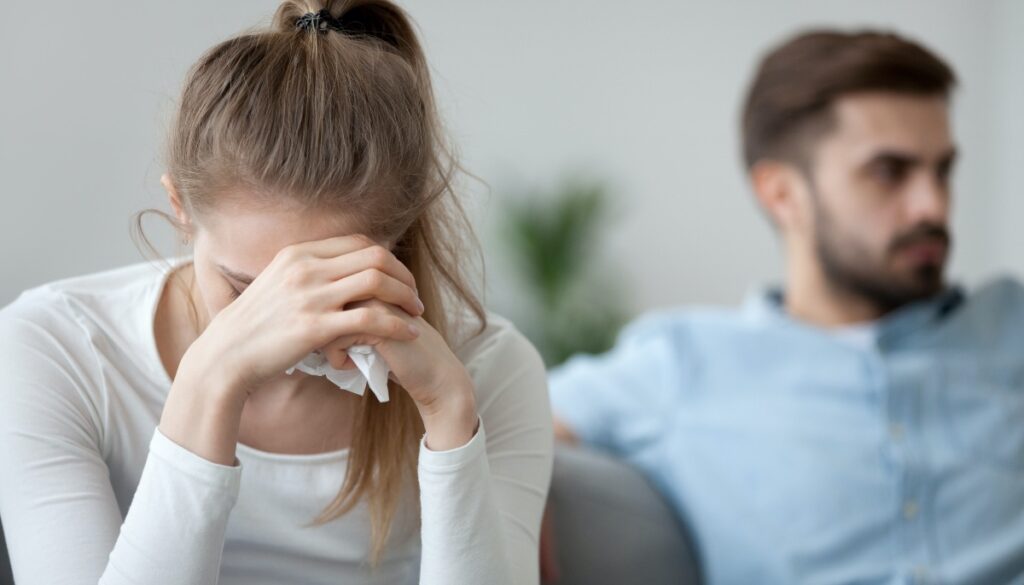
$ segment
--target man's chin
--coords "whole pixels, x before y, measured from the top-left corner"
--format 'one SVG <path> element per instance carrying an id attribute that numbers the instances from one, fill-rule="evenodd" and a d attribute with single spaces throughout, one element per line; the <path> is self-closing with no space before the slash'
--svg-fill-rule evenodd
<path id="1" fill-rule="evenodd" d="M 914 267 L 893 281 L 901 284 L 894 286 L 893 297 L 904 299 L 904 302 L 911 302 L 928 298 L 939 293 L 945 288 L 944 267 L 940 264 L 922 264 Z"/>
<path id="2" fill-rule="evenodd" d="M 918 266 L 914 270 L 890 271 L 886 275 L 878 274 L 874 278 L 862 279 L 852 290 L 875 305 L 881 313 L 887 313 L 914 302 L 925 300 L 941 292 L 945 287 L 942 266 Z"/>

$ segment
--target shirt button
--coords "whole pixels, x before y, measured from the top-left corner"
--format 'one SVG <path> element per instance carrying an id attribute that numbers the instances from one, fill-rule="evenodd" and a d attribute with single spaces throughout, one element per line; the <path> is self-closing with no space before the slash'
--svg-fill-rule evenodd
<path id="1" fill-rule="evenodd" d="M 917 503 L 913 500 L 909 500 L 904 503 L 902 512 L 904 519 L 909 520 L 913 520 L 917 515 L 918 511 L 918 507 Z"/>

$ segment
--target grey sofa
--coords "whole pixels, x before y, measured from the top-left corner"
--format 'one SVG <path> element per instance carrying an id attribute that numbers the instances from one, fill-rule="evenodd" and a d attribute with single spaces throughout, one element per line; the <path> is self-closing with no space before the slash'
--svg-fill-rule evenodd
<path id="1" fill-rule="evenodd" d="M 12 575 L 5 541 L 2 528 L 2 524 L 0 524 L 0 585 L 13 585 L 13 577 Z"/>
<path id="2" fill-rule="evenodd" d="M 557 585 L 620 585 L 626 583 L 643 583 L 647 585 L 698 585 L 700 578 L 694 548 L 685 528 L 662 498 L 636 470 L 615 458 L 592 449 L 559 444 L 556 448 L 550 503 L 555 531 L 555 543 L 561 575 Z M 0 529 L 0 585 L 13 584 L 8 564 L 6 547 Z"/>
<path id="3" fill-rule="evenodd" d="M 618 585 L 626 583 L 642 583 L 646 585 L 698 585 L 701 581 L 695 546 L 686 527 L 660 495 L 638 471 L 621 461 L 594 449 L 558 444 L 556 450 L 549 504 L 553 518 L 556 553 L 561 572 L 557 585 Z"/>

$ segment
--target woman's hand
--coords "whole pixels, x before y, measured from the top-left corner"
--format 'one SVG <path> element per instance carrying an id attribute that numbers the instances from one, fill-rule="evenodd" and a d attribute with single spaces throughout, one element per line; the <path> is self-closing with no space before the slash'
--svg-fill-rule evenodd
<path id="1" fill-rule="evenodd" d="M 247 394 L 269 379 L 280 375 L 312 351 L 319 349 L 335 339 L 356 334 L 374 342 L 386 339 L 413 340 L 419 332 L 394 313 L 371 307 L 352 307 L 351 303 L 374 298 L 399 306 L 413 316 L 422 313 L 412 274 L 385 248 L 362 236 L 345 236 L 284 247 L 237 299 L 218 313 L 189 350 L 198 349 L 235 374 L 235 387 Z"/>
<path id="2" fill-rule="evenodd" d="M 451 350 L 439 332 L 420 316 L 414 316 L 394 305 L 377 299 L 355 302 L 350 307 L 379 311 L 389 314 L 416 328 L 421 334 L 414 339 L 377 338 L 367 335 L 352 335 L 335 340 L 322 349 L 325 356 L 335 368 L 354 367 L 347 356 L 347 349 L 353 345 L 365 344 L 374 346 L 388 366 L 394 379 L 402 385 L 416 404 L 424 423 L 427 434 L 427 446 L 433 450 L 447 450 L 466 444 L 475 433 L 478 420 L 473 383 L 464 365 Z"/>
<path id="3" fill-rule="evenodd" d="M 352 303 L 372 299 L 401 307 L 406 316 L 422 313 L 412 274 L 385 248 L 365 237 L 356 235 L 307 242 L 283 248 L 235 301 L 217 313 L 182 358 L 161 418 L 160 429 L 169 438 L 205 458 L 224 464 L 232 464 L 242 409 L 251 391 L 275 376 L 279 376 L 313 350 L 321 348 L 337 338 L 357 335 L 373 344 L 386 340 L 412 341 L 420 334 L 405 318 L 376 306 L 362 306 L 341 310 Z"/>

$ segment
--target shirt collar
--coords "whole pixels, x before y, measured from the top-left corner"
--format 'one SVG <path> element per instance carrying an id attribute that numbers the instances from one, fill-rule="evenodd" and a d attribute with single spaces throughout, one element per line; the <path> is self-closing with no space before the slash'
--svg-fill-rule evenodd
<path id="1" fill-rule="evenodd" d="M 888 314 L 876 322 L 879 340 L 888 340 L 911 333 L 930 324 L 943 320 L 957 309 L 966 298 L 963 288 L 957 284 L 951 284 L 931 297 L 910 303 Z M 743 310 L 747 316 L 756 320 L 772 320 L 812 328 L 818 327 L 794 318 L 785 311 L 783 300 L 785 291 L 778 285 L 767 287 L 748 293 Z"/>

